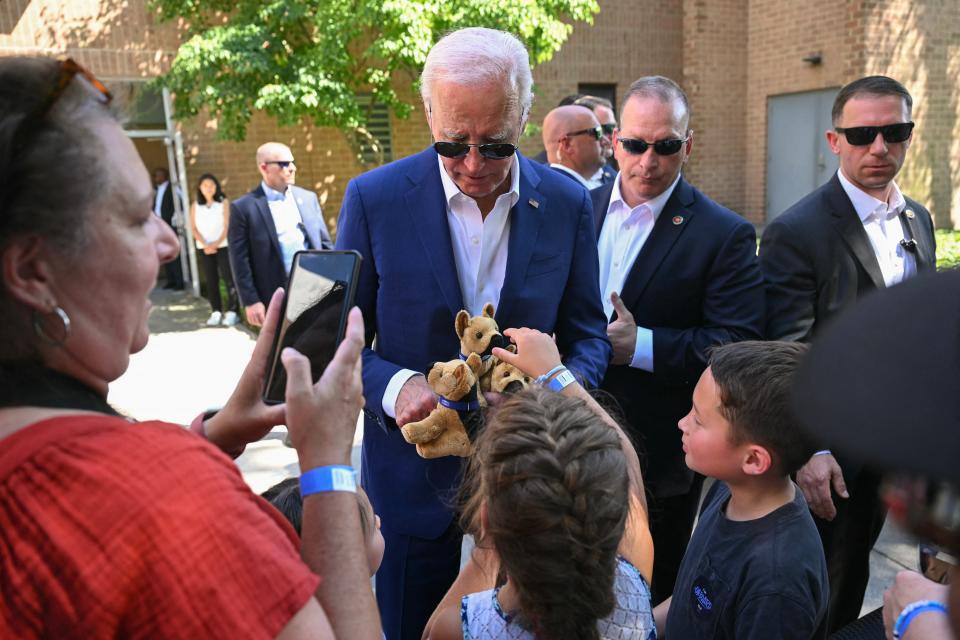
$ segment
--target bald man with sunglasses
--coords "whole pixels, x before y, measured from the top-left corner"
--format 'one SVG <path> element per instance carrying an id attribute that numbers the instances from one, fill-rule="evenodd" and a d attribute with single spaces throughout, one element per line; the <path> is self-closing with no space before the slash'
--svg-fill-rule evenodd
<path id="1" fill-rule="evenodd" d="M 767 338 L 784 340 L 815 341 L 818 331 L 836 315 L 854 304 L 865 294 L 894 285 L 936 267 L 935 240 L 930 214 L 922 205 L 903 195 L 895 181 L 910 145 L 914 124 L 911 120 L 912 97 L 898 81 L 880 75 L 858 79 L 842 88 L 833 103 L 833 128 L 825 134 L 832 151 L 840 158 L 840 168 L 832 179 L 799 201 L 767 225 L 760 247 L 760 263 L 766 282 Z M 831 588 L 828 623 L 830 633 L 857 619 L 869 577 L 869 555 L 882 527 L 886 513 L 877 495 L 879 476 L 825 450 L 815 455 L 796 475 L 823 539 Z M 878 393 L 896 393 L 896 389 L 877 389 Z"/>
<path id="2" fill-rule="evenodd" d="M 692 526 L 702 481 L 685 464 L 678 422 L 690 409 L 693 389 L 706 364 L 707 350 L 712 345 L 761 337 L 764 321 L 763 284 L 757 263 L 755 230 L 745 219 L 716 203 L 688 183 L 680 173 L 694 146 L 686 95 L 676 83 L 661 76 L 641 78 L 631 85 L 621 110 L 620 126 L 612 138 L 620 172 L 615 181 L 592 191 L 600 262 L 600 288 L 614 354 L 602 386 L 623 406 L 630 434 L 643 453 L 644 479 L 653 497 L 650 507 L 652 533 L 656 550 L 652 586 L 655 604 L 670 596 Z"/>
<path id="3" fill-rule="evenodd" d="M 260 327 L 265 319 L 266 307 L 276 289 L 286 285 L 294 253 L 306 249 L 332 249 L 333 244 L 323 217 L 317 194 L 295 186 L 296 163 L 289 147 L 281 143 L 267 141 L 256 150 L 256 162 L 263 180 L 256 188 L 232 202 L 228 230 L 228 243 L 231 264 L 240 301 L 244 305 L 247 323 Z"/>

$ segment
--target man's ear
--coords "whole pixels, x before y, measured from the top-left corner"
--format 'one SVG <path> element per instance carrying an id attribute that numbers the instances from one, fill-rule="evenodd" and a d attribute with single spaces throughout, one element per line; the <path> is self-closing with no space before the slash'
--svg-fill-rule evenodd
<path id="1" fill-rule="evenodd" d="M 835 155 L 839 155 L 840 150 L 839 139 L 840 135 L 836 131 L 831 129 L 826 131 L 825 134 L 826 139 L 831 150 Z"/>
<path id="2" fill-rule="evenodd" d="M 455 320 L 455 329 L 459 338 L 463 337 L 465 329 L 469 323 L 470 317 L 468 312 L 464 310 L 460 310 L 457 314 Z"/>
<path id="3" fill-rule="evenodd" d="M 772 456 L 767 448 L 756 444 L 749 444 L 746 448 L 746 454 L 742 466 L 742 471 L 747 475 L 759 476 L 767 472 L 772 467 Z"/>
<path id="4" fill-rule="evenodd" d="M 2 256 L 2 270 L 5 287 L 13 299 L 31 309 L 48 313 L 57 303 L 53 290 L 53 274 L 47 255 L 45 242 L 40 238 L 35 236 L 15 239 L 7 247 Z"/>

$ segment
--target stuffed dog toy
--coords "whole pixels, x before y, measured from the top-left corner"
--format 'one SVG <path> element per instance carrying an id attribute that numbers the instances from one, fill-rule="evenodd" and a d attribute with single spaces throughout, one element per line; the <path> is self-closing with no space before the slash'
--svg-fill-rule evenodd
<path id="1" fill-rule="evenodd" d="M 425 459 L 447 456 L 467 457 L 472 451 L 471 441 L 482 421 L 479 401 L 478 380 L 483 364 L 481 357 L 474 352 L 463 360 L 459 359 L 435 364 L 431 367 L 427 379 L 429 385 L 439 396 L 438 406 L 424 420 L 404 425 L 401 430 L 406 442 L 416 445 L 417 453 Z"/>
<path id="2" fill-rule="evenodd" d="M 517 392 L 530 386 L 532 379 L 524 374 L 521 370 L 512 365 L 497 358 L 494 358 L 495 363 L 490 372 L 490 390 L 494 392 L 509 394 Z"/>
<path id="3" fill-rule="evenodd" d="M 494 306 L 488 302 L 483 306 L 482 315 L 471 317 L 466 310 L 459 311 L 455 319 L 455 329 L 460 341 L 460 352 L 459 356 L 463 361 L 472 354 L 476 354 L 481 358 L 482 368 L 479 374 L 481 391 L 491 391 L 490 374 L 495 363 L 492 353 L 493 347 L 499 347 L 515 351 L 515 345 L 502 335 L 494 318 Z M 481 404 L 486 405 L 481 393 L 480 400 Z"/>

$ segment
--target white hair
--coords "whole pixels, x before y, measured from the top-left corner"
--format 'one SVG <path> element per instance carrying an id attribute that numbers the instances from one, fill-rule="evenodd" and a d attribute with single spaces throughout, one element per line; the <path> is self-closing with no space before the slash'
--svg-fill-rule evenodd
<path id="1" fill-rule="evenodd" d="M 503 84 L 509 100 L 516 105 L 522 118 L 528 114 L 532 101 L 532 77 L 527 50 L 515 36 L 506 32 L 487 28 L 473 27 L 455 31 L 445 36 L 433 46 L 427 57 L 420 79 L 421 96 L 426 106 L 430 106 L 432 85 L 439 79 L 463 85 L 475 85 L 493 82 Z"/>

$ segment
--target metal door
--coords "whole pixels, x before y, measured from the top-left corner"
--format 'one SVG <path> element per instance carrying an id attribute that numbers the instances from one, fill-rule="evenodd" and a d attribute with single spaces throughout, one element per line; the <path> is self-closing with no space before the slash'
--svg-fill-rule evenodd
<path id="1" fill-rule="evenodd" d="M 831 108 L 838 89 L 834 88 L 823 90 L 770 97 L 768 101 L 766 222 L 771 221 L 804 196 L 830 179 L 839 166 L 837 157 L 830 150 L 824 134 L 831 126 Z"/>

